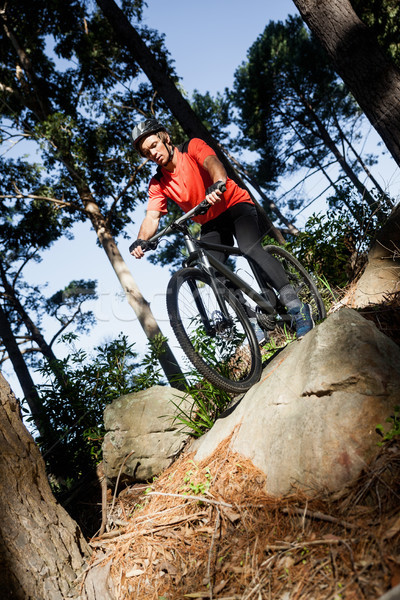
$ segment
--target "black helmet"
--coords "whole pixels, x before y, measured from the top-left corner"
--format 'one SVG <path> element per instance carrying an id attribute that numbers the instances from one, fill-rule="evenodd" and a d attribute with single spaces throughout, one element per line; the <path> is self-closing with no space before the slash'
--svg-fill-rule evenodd
<path id="1" fill-rule="evenodd" d="M 141 140 L 147 136 L 156 133 L 160 131 L 166 131 L 166 128 L 160 122 L 155 119 L 151 118 L 141 122 L 133 128 L 132 133 L 133 142 L 136 149 L 140 152 L 138 145 Z"/>

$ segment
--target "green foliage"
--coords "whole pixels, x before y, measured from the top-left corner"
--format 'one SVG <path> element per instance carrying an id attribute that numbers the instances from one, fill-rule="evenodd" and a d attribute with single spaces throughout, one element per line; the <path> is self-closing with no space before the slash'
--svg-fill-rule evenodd
<path id="1" fill-rule="evenodd" d="M 288 244 L 288 249 L 293 253 L 309 272 L 313 274 L 318 280 L 328 282 L 331 287 L 343 287 L 352 279 L 363 262 L 363 258 L 380 224 L 379 219 L 367 204 L 360 201 L 354 192 L 344 186 L 339 189 L 337 194 L 327 199 L 330 207 L 325 214 L 314 214 L 308 219 L 303 231 Z"/>
<path id="2" fill-rule="evenodd" d="M 391 416 L 386 419 L 386 423 L 391 424 L 391 427 L 388 431 L 381 423 L 376 426 L 377 433 L 378 431 L 383 437 L 383 441 L 378 444 L 381 446 L 386 442 L 388 442 L 400 436 L 400 406 L 394 406 L 394 412 Z"/>
<path id="3" fill-rule="evenodd" d="M 62 378 L 54 379 L 54 365 L 43 364 L 39 371 L 46 382 L 38 386 L 45 409 L 58 441 L 54 447 L 48 447 L 46 439 L 38 439 L 51 473 L 76 480 L 93 469 L 101 457 L 101 445 L 104 433 L 103 428 L 103 413 L 106 406 L 119 396 L 146 388 L 161 382 L 160 368 L 156 365 L 160 350 L 160 340 L 150 343 L 148 352 L 140 362 L 133 344 L 129 344 L 126 336 L 121 334 L 117 339 L 95 348 L 92 357 L 82 350 L 73 347 L 78 337 L 74 334 L 67 334 L 62 337 L 63 342 L 69 344 L 71 351 L 66 358 L 57 362 L 57 366 Z"/>
<path id="4" fill-rule="evenodd" d="M 263 343 L 261 354 L 262 362 L 265 363 L 269 360 L 274 357 L 274 356 L 278 350 L 284 348 L 288 344 L 296 340 L 296 335 L 294 331 L 290 331 L 285 323 L 284 326 L 277 328 L 269 334 L 269 338 L 264 345 Z"/>
<path id="5" fill-rule="evenodd" d="M 362 139 L 362 122 L 360 109 L 349 92 L 335 72 L 331 63 L 319 42 L 306 27 L 300 17 L 290 16 L 285 22 L 270 22 L 248 51 L 247 60 L 237 69 L 231 99 L 238 112 L 236 122 L 240 130 L 237 141 L 242 148 L 256 152 L 256 158 L 247 170 L 259 185 L 269 190 L 269 196 L 275 189 L 281 176 L 295 174 L 307 178 L 317 172 L 327 177 L 330 186 L 335 188 L 344 176 L 361 193 L 368 197 L 369 192 L 357 176 L 363 168 L 370 175 L 366 166 L 376 163 L 376 156 L 370 155 L 361 157 L 361 152 L 357 151 L 358 142 Z M 302 179 L 292 188 L 290 199 L 287 204 L 290 210 L 297 210 L 304 202 L 303 189 L 300 185 Z M 335 162 L 338 173 L 336 180 L 326 171 Z M 370 187 L 378 185 L 371 176 Z M 282 199 L 277 201 L 282 209 Z"/>
<path id="6" fill-rule="evenodd" d="M 205 467 L 202 471 L 192 460 L 193 468 L 185 474 L 183 481 L 184 485 L 179 491 L 184 494 L 203 495 L 208 491 L 211 485 L 211 481 L 212 477 L 209 467 Z"/>
<path id="7" fill-rule="evenodd" d="M 334 140 L 340 136 L 337 126 L 340 120 L 352 119 L 359 114 L 356 105 L 338 78 L 319 42 L 310 34 L 300 17 L 291 16 L 284 22 L 270 22 L 248 51 L 247 59 L 236 71 L 232 99 L 239 112 L 238 123 L 242 133 L 241 145 L 260 154 L 260 159 L 256 164 L 256 174 L 260 184 L 271 182 L 285 172 L 323 162 L 329 151 L 317 123 L 321 123 Z"/>
<path id="8" fill-rule="evenodd" d="M 370 29 L 376 38 L 384 53 L 400 68 L 400 45 L 399 41 L 400 31 L 400 5 L 398 0 L 352 0 L 352 4 L 359 16 Z"/>
<path id="9" fill-rule="evenodd" d="M 346 244 L 346 235 L 353 231 L 351 222 L 346 214 L 334 214 L 331 210 L 324 214 L 314 214 L 308 219 L 304 229 L 288 246 L 289 251 L 293 253 L 307 270 L 318 278 L 325 278 L 332 286 L 345 286 L 348 282 L 349 278 L 348 263 L 350 254 Z"/>
<path id="10" fill-rule="evenodd" d="M 183 425 L 185 430 L 195 437 L 199 437 L 213 426 L 217 418 L 226 408 L 231 400 L 231 396 L 227 392 L 217 389 L 210 383 L 202 378 L 195 370 L 185 374 L 185 379 L 191 383 L 186 385 L 186 393 L 184 397 L 173 403 L 177 410 L 177 415 L 174 419 Z M 191 405 L 190 409 L 185 408 L 188 401 Z"/>
<path id="11" fill-rule="evenodd" d="M 140 365 L 138 372 L 134 376 L 135 391 L 144 390 L 161 383 L 162 379 L 161 367 L 158 363 L 159 358 L 165 351 L 164 343 L 168 340 L 161 334 L 157 334 L 152 340 L 148 340 L 148 351 L 142 359 Z"/>
<path id="12" fill-rule="evenodd" d="M 85 301 L 97 299 L 96 286 L 98 282 L 91 280 L 73 280 L 62 290 L 60 290 L 54 294 L 45 302 L 45 306 L 47 314 L 56 318 L 60 324 L 63 331 L 64 329 L 73 323 L 76 331 L 83 333 L 88 332 L 95 321 L 92 311 L 82 311 L 82 306 Z"/>
<path id="13" fill-rule="evenodd" d="M 196 89 L 192 95 L 191 106 L 197 116 L 201 119 L 203 123 L 212 134 L 214 138 L 221 143 L 225 143 L 229 137 L 229 133 L 228 129 L 231 127 L 233 119 L 232 108 L 229 96 L 218 93 L 213 98 L 210 93 L 200 94 Z"/>
<path id="14" fill-rule="evenodd" d="M 82 210 L 82 198 L 90 189 L 113 235 L 121 233 L 130 219 L 129 211 L 147 196 L 141 183 L 149 177 L 149 167 L 142 168 L 133 179 L 132 175 L 142 160 L 133 149 L 130 134 L 133 122 L 154 110 L 163 111 L 163 105 L 158 96 L 153 97 L 151 86 L 139 76 L 140 71 L 127 50 L 120 45 L 108 23 L 95 3 L 83 3 L 77 0 L 66 3 L 58 0 L 49 3 L 44 0 L 22 0 L 17 4 L 8 2 L 3 9 L 8 30 L 18 41 L 18 52 L 4 28 L 0 29 L 1 74 L 4 92 L 0 106 L 1 141 L 13 146 L 13 155 L 21 154 L 18 159 L 9 159 L 0 172 L 12 168 L 13 176 L 9 178 L 22 192 L 66 200 L 69 206 L 53 212 L 60 222 L 68 215 L 70 224 L 88 217 Z M 162 35 L 143 27 L 140 34 L 165 73 L 175 76 Z M 125 0 L 122 7 L 139 29 L 143 0 Z M 29 165 L 21 158 L 26 146 L 18 143 L 30 140 L 29 159 L 37 153 L 40 166 L 29 172 Z M 38 217 L 36 221 L 38 233 L 46 231 Z M 12 187 L 7 192 L 16 193 Z"/>

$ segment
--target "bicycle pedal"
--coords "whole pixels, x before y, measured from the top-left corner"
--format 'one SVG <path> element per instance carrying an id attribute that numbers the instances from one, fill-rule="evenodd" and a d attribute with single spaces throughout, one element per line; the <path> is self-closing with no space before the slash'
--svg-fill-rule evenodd
<path id="1" fill-rule="evenodd" d="M 275 329 L 276 325 L 276 321 L 275 316 L 267 315 L 261 312 L 257 311 L 256 310 L 256 315 L 257 321 L 261 328 L 267 331 L 272 331 Z"/>

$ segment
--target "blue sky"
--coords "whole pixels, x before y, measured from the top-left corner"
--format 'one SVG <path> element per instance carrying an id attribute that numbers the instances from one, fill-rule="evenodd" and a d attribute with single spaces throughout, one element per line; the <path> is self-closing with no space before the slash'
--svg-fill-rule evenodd
<path id="1" fill-rule="evenodd" d="M 191 2 L 183 0 L 172 0 L 168 2 L 148 0 L 148 8 L 144 10 L 144 24 L 165 33 L 166 46 L 175 62 L 176 70 L 186 91 L 190 93 L 196 88 L 201 92 L 223 92 L 224 88 L 232 85 L 234 72 L 241 62 L 245 60 L 247 51 L 270 20 L 285 20 L 288 14 L 299 14 L 292 0 L 204 0 L 200 2 Z"/>

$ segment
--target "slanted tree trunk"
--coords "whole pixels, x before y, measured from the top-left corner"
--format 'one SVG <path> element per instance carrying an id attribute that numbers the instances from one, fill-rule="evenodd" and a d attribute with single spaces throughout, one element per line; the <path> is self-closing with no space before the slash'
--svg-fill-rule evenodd
<path id="1" fill-rule="evenodd" d="M 21 421 L 18 404 L 5 379 L 0 374 L 0 576 L 1 598 L 20 600 L 59 600 L 70 597 L 70 592 L 75 597 L 74 585 L 77 575 L 81 573 L 89 556 L 89 549 L 77 525 L 56 501 L 52 493 L 46 476 L 44 462 L 32 438 Z"/>
<path id="2" fill-rule="evenodd" d="M 369 120 L 379 134 L 398 165 L 400 165 L 400 72 L 382 53 L 375 38 L 369 29 L 358 17 L 351 5 L 350 0 L 293 0 L 306 23 L 318 38 L 330 57 L 337 72 L 348 87 Z"/>
<path id="3" fill-rule="evenodd" d="M 46 429 L 42 421 L 43 417 L 43 408 L 41 400 L 38 394 L 28 368 L 24 360 L 17 342 L 11 329 L 9 322 L 8 317 L 0 303 L 0 336 L 19 382 L 26 400 L 30 409 L 34 424 L 42 436 Z"/>
<path id="4" fill-rule="evenodd" d="M 150 308 L 149 303 L 145 300 L 118 249 L 107 220 L 102 214 L 98 205 L 83 174 L 76 165 L 74 158 L 68 149 L 57 149 L 57 143 L 53 143 L 57 158 L 68 170 L 81 200 L 83 211 L 90 220 L 113 268 L 123 288 L 129 303 L 135 312 L 142 327 L 147 337 L 151 340 L 162 333 Z M 166 341 L 164 341 L 159 357 L 159 361 L 171 386 L 179 388 L 183 388 L 184 377 L 179 365 Z M 45 90 L 42 86 L 35 86 L 35 95 L 21 96 L 20 99 L 40 123 L 52 116 Z M 5 11 L 0 11 L 0 16 L 3 21 L 3 29 L 14 51 L 15 51 L 29 81 L 35 83 L 37 79 L 28 54 L 20 44 L 8 25 Z M 53 354 L 50 347 L 46 348 L 42 339 L 42 346 L 46 352 Z M 77 209 L 71 202 L 71 207 Z"/>

